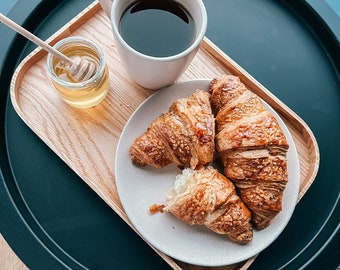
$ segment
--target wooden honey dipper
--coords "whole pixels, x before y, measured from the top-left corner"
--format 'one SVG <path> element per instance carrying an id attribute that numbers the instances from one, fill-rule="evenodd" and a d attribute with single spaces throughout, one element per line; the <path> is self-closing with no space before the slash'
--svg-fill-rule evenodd
<path id="1" fill-rule="evenodd" d="M 0 22 L 6 25 L 36 44 L 66 63 L 66 67 L 65 68 L 70 79 L 77 82 L 85 81 L 89 79 L 95 74 L 97 67 L 95 63 L 87 60 L 86 58 L 76 57 L 72 59 L 68 57 L 45 42 L 10 19 L 1 13 L 0 14 Z"/>

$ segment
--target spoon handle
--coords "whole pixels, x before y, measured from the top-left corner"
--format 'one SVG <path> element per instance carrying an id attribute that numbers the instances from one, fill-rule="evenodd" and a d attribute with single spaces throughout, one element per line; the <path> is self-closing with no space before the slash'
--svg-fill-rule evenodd
<path id="1" fill-rule="evenodd" d="M 73 63 L 71 59 L 60 52 L 39 38 L 16 23 L 1 13 L 0 14 L 0 22 L 3 23 L 14 30 L 15 31 L 28 39 L 52 54 L 59 58 L 59 59 L 64 61 L 71 65 Z"/>

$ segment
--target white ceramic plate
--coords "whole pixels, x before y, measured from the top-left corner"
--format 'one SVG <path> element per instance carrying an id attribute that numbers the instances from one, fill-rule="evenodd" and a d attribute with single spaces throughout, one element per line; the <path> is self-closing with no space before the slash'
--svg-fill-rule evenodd
<path id="1" fill-rule="evenodd" d="M 122 133 L 118 144 L 116 156 L 116 182 L 119 195 L 125 211 L 133 225 L 143 237 L 147 241 L 156 248 L 171 257 L 190 264 L 206 266 L 217 266 L 233 264 L 247 259 L 259 253 L 274 241 L 286 226 L 295 208 L 300 184 L 300 172 L 298 156 L 292 137 L 286 126 L 273 109 L 266 105 L 269 110 L 273 112 L 284 132 L 290 146 L 288 153 L 288 166 L 289 180 L 283 195 L 283 211 L 276 216 L 269 227 L 261 231 L 254 230 L 253 241 L 245 246 L 231 242 L 228 237 L 214 233 L 202 226 L 189 226 L 168 213 L 150 215 L 149 206 L 155 203 L 163 204 L 167 190 L 174 184 L 175 176 L 181 172 L 175 165 L 170 165 L 163 168 L 152 168 L 148 166 L 140 168 L 132 164 L 129 154 L 129 150 L 135 138 L 145 132 L 150 123 L 162 113 L 167 111 L 170 105 L 178 98 L 187 97 L 197 89 L 208 89 L 209 80 L 195 80 L 176 84 L 156 92 L 141 104 L 128 121 Z"/>

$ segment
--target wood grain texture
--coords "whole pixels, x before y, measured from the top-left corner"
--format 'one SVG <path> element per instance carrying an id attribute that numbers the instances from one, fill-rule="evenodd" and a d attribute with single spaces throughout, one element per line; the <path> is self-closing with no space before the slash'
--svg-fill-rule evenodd
<path id="1" fill-rule="evenodd" d="M 0 269 L 5 270 L 28 270 L 28 269 L 25 265 L 17 256 L 7 243 L 1 234 L 0 235 Z"/>
<path id="2" fill-rule="evenodd" d="M 101 46 L 106 58 L 110 73 L 110 90 L 108 95 L 102 103 L 89 109 L 76 109 L 69 106 L 61 100 L 49 79 L 45 68 L 46 62 L 46 52 L 38 48 L 25 58 L 14 74 L 11 85 L 11 97 L 14 108 L 26 124 L 66 163 L 115 211 L 132 227 L 121 205 L 115 184 L 115 152 L 120 135 L 125 124 L 133 112 L 153 91 L 140 87 L 129 78 L 118 57 L 109 19 L 101 8 L 97 1 L 96 1 L 51 37 L 48 41 L 52 45 L 64 37 L 77 35 L 86 37 L 91 39 Z M 301 181 L 299 199 L 305 194 L 317 174 L 319 163 L 319 152 L 316 140 L 308 126 L 291 110 L 210 41 L 205 38 L 195 58 L 184 74 L 179 78 L 179 82 L 194 79 L 209 79 L 224 74 L 233 74 L 239 76 L 246 86 L 262 98 L 277 111 L 288 127 L 294 139 L 299 155 L 301 171 Z M 175 261 L 159 251 L 154 250 L 175 269 L 201 269 L 203 268 Z M 223 269 L 246 269 L 255 258 L 237 265 L 223 267 Z"/>

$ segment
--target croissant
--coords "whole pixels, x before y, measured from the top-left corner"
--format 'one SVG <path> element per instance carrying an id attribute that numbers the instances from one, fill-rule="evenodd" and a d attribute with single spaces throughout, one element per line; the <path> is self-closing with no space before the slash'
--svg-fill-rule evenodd
<path id="1" fill-rule="evenodd" d="M 211 94 L 211 105 L 216 117 L 216 137 L 215 139 L 216 149 L 223 165 L 225 175 L 234 182 L 242 200 L 252 213 L 252 221 L 255 227 L 260 230 L 266 228 L 272 220 L 282 209 L 282 198 L 284 190 L 288 180 L 287 165 L 286 154 L 289 146 L 283 132 L 274 116 L 264 107 L 259 97 L 245 87 L 238 77 L 230 75 L 226 75 L 211 80 L 209 91 Z"/>
<path id="2" fill-rule="evenodd" d="M 234 184 L 228 179 L 211 166 L 197 170 L 193 170 L 189 168 L 183 170 L 181 174 L 177 176 L 174 186 L 170 188 L 167 194 L 165 203 L 162 207 L 164 211 L 169 212 L 186 223 L 192 225 L 204 225 L 211 230 L 219 234 L 227 235 L 234 242 L 245 244 L 252 240 L 253 234 L 250 219 L 251 215 L 249 211 L 236 193 Z"/>
<path id="3" fill-rule="evenodd" d="M 143 166 L 150 165 L 156 167 L 163 167 L 171 163 L 175 163 L 181 166 L 189 165 L 193 169 L 200 165 L 205 165 L 213 160 L 214 149 L 215 123 L 210 104 L 210 95 L 207 91 L 201 90 L 196 90 L 193 94 L 186 98 L 178 99 L 171 105 L 168 111 L 157 118 L 152 122 L 145 133 L 136 138 L 130 149 L 130 156 L 133 163 L 139 166 Z"/>

